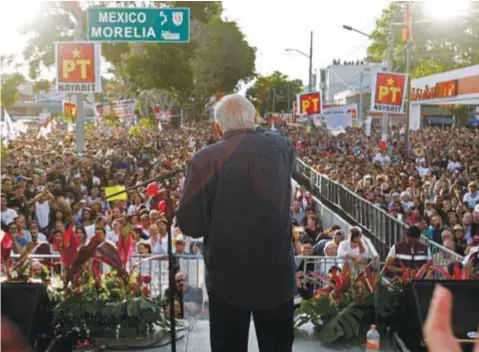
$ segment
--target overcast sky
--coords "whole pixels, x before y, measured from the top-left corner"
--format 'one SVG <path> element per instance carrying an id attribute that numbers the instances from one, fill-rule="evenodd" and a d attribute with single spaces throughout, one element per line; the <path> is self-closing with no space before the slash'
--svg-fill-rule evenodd
<path id="1" fill-rule="evenodd" d="M 293 2 L 256 0 L 227 0 L 223 3 L 225 10 L 225 16 L 238 22 L 249 43 L 257 49 L 257 71 L 263 74 L 269 74 L 276 70 L 286 73 L 292 78 L 301 78 L 306 84 L 308 75 L 308 59 L 298 54 L 284 52 L 285 48 L 296 48 L 305 52 L 309 52 L 309 31 L 314 30 L 314 39 L 313 68 L 320 68 L 329 65 L 334 57 L 344 60 L 355 60 L 363 58 L 368 44 L 368 39 L 356 33 L 343 30 L 342 24 L 348 24 L 369 33 L 375 26 L 375 21 L 389 1 L 381 0 L 356 1 L 352 0 L 337 1 L 299 0 Z M 27 39 L 17 34 L 17 29 L 24 23 L 29 21 L 38 9 L 39 2 L 16 1 L 0 1 L 0 54 L 9 54 L 16 53 L 21 59 L 21 53 Z M 28 70 L 24 68 L 20 70 L 26 74 Z"/>

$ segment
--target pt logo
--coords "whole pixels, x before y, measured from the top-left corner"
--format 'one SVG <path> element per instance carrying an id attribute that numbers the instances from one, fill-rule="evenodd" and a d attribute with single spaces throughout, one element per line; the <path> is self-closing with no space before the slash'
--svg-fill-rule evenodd
<path id="1" fill-rule="evenodd" d="M 79 48 L 75 47 L 72 51 L 72 58 L 65 58 L 63 61 L 62 69 L 61 73 L 64 80 L 69 80 L 73 77 L 70 77 L 74 75 L 78 77 L 82 80 L 88 80 L 88 68 L 92 65 L 92 61 L 90 59 L 82 58 L 82 53 Z"/>
<path id="2" fill-rule="evenodd" d="M 321 100 L 320 93 L 306 93 L 308 94 L 303 94 L 299 95 L 299 99 L 300 113 L 306 115 L 312 115 L 321 113 Z"/>
<path id="3" fill-rule="evenodd" d="M 381 85 L 379 88 L 379 93 L 378 100 L 382 102 L 383 101 L 385 101 L 388 97 L 391 99 L 388 99 L 392 104 L 401 102 L 401 88 L 396 86 L 397 85 L 393 77 L 390 77 L 386 79 L 386 85 Z"/>

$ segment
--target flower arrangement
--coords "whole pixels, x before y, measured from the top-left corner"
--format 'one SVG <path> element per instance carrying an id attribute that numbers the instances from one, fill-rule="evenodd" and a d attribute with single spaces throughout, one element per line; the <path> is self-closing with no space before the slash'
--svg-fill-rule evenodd
<path id="1" fill-rule="evenodd" d="M 14 264 L 10 257 L 11 247 L 2 245 L 2 263 L 9 279 L 22 278 L 41 280 L 47 288 L 52 306 L 55 332 L 57 336 L 67 337 L 75 345 L 77 350 L 89 350 L 96 341 L 108 339 L 118 341 L 122 339 L 127 341 L 130 347 L 142 347 L 146 344 L 151 347 L 163 340 L 169 328 L 169 322 L 163 310 L 164 303 L 162 297 L 152 297 L 150 292 L 151 276 L 137 274 L 137 268 L 143 262 L 153 258 L 145 258 L 128 272 L 125 267 L 132 255 L 131 238 L 128 232 L 120 239 L 118 247 L 97 236 L 93 237 L 87 246 L 80 247 L 71 229 L 67 229 L 61 241 L 58 245 L 63 270 L 49 272 L 46 265 L 39 262 L 30 263 L 29 257 L 32 250 L 28 247 Z M 102 275 L 100 270 L 102 262 L 110 266 L 110 271 Z"/>
<path id="2" fill-rule="evenodd" d="M 409 281 L 427 279 L 466 280 L 477 279 L 478 273 L 470 263 L 464 266 L 459 263 L 452 263 L 446 267 L 434 265 L 428 263 L 416 269 L 411 269 L 403 266 L 392 278 L 387 279 L 382 275 L 387 269 L 387 264 L 380 273 L 375 270 L 371 263 L 362 270 L 355 264 L 353 268 L 349 262 L 345 262 L 341 271 L 338 267 L 332 267 L 327 277 L 312 273 L 305 279 L 320 287 L 315 290 L 312 299 L 303 301 L 296 313 L 296 328 L 310 321 L 314 326 L 319 339 L 327 345 L 334 342 L 351 340 L 365 332 L 371 323 L 375 323 L 379 328 L 390 325 L 391 319 L 396 312 L 404 287 Z"/>
<path id="3" fill-rule="evenodd" d="M 351 270 L 350 264 L 346 262 L 341 271 L 338 267 L 333 267 L 327 277 L 315 274 L 307 279 L 322 287 L 317 289 L 312 299 L 303 301 L 296 313 L 296 328 L 310 321 L 314 326 L 318 337 L 323 343 L 328 344 L 339 341 L 347 341 L 358 337 L 373 320 L 374 313 L 380 318 L 385 321 L 394 314 L 402 291 L 402 284 L 398 281 L 384 282 L 371 263 L 363 270 Z"/>

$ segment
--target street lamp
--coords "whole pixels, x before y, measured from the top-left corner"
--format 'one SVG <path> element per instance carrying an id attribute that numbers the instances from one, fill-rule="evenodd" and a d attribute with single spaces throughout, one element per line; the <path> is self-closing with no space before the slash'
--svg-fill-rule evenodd
<path id="1" fill-rule="evenodd" d="M 313 31 L 311 31 L 310 34 L 310 53 L 309 55 L 300 50 L 293 48 L 286 48 L 285 51 L 290 52 L 295 52 L 309 59 L 309 91 L 311 92 L 313 91 L 312 82 L 312 69 L 313 49 Z"/>
<path id="2" fill-rule="evenodd" d="M 350 31 L 353 31 L 358 33 L 370 39 L 372 39 L 372 36 L 364 32 L 354 28 L 354 27 L 347 25 L 342 25 L 343 29 Z"/>

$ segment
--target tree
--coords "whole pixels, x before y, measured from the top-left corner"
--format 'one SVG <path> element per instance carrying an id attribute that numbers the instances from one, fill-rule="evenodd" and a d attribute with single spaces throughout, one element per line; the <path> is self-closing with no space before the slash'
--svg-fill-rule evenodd
<path id="1" fill-rule="evenodd" d="M 21 73 L 16 73 L 5 79 L 2 78 L 1 93 L 1 104 L 3 108 L 7 109 L 14 105 L 20 96 L 19 90 L 19 86 L 25 82 L 25 78 Z"/>
<path id="2" fill-rule="evenodd" d="M 419 77 L 479 63 L 479 2 L 468 2 L 469 9 L 468 13 L 459 16 L 450 21 L 436 21 L 430 17 L 423 2 L 413 1 L 411 7 L 412 38 L 413 42 L 411 61 L 411 73 L 413 77 Z M 372 62 L 381 62 L 386 60 L 387 54 L 389 24 L 391 20 L 395 23 L 403 23 L 406 2 L 394 1 L 386 8 L 377 22 L 376 27 L 372 34 L 372 43 L 368 49 L 368 56 Z M 405 48 L 402 38 L 402 25 L 395 25 L 393 29 L 394 45 L 394 71 L 404 72 L 406 67 L 405 56 Z"/>
<path id="3" fill-rule="evenodd" d="M 43 79 L 36 81 L 33 85 L 33 93 L 36 94 L 42 92 L 48 92 L 52 86 L 54 84 L 50 81 L 45 79 Z"/>
<path id="4" fill-rule="evenodd" d="M 271 76 L 259 76 L 252 87 L 247 90 L 246 95 L 253 103 L 259 112 L 262 117 L 268 112 L 290 111 L 298 93 L 302 91 L 303 84 L 301 80 L 289 80 L 287 76 L 276 70 Z"/>
<path id="5" fill-rule="evenodd" d="M 240 30 L 235 22 L 221 20 L 222 8 L 221 2 L 210 1 L 198 2 L 179 1 L 175 2 L 168 1 L 160 2 L 149 2 L 149 6 L 161 6 L 188 7 L 191 11 L 191 42 L 183 44 L 102 43 L 102 54 L 112 65 L 111 71 L 114 75 L 114 81 L 117 93 L 125 97 L 137 97 L 143 90 L 160 90 L 169 92 L 172 98 L 192 112 L 195 117 L 199 116 L 209 98 L 217 92 L 228 93 L 233 91 L 240 81 L 248 81 L 254 77 L 255 50 L 249 46 Z M 33 37 L 24 53 L 30 64 L 30 75 L 35 78 L 38 74 L 41 67 L 53 65 L 53 40 L 72 40 L 75 24 L 75 9 L 63 2 L 53 1 L 43 5 L 43 9 L 37 21 L 24 28 L 24 33 L 34 33 Z M 122 6 L 139 6 L 136 1 L 122 2 Z M 107 2 L 103 4 L 89 3 L 89 6 L 105 6 Z"/>

